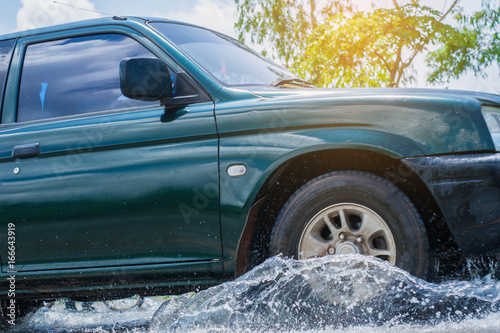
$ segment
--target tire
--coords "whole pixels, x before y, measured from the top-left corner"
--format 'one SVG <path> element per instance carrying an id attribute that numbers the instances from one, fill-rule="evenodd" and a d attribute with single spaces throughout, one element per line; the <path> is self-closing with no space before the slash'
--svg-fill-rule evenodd
<path id="1" fill-rule="evenodd" d="M 323 175 L 308 182 L 293 194 L 282 208 L 272 232 L 270 248 L 271 255 L 281 254 L 285 256 L 300 259 L 323 256 L 329 254 L 344 254 L 355 253 L 371 255 L 387 261 L 420 278 L 433 279 L 436 272 L 436 260 L 430 250 L 427 233 L 423 222 L 416 208 L 401 190 L 382 178 L 369 173 L 354 171 L 340 171 Z"/>

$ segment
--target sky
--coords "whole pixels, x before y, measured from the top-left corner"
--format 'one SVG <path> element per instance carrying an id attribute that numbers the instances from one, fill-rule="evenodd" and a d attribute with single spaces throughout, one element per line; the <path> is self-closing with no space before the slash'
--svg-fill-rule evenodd
<path id="1" fill-rule="evenodd" d="M 233 28 L 236 16 L 236 8 L 233 0 L 61 0 L 57 1 L 49 0 L 2 0 L 2 10 L 0 14 L 0 34 L 66 22 L 75 20 L 106 16 L 60 4 L 65 3 L 73 6 L 102 12 L 112 15 L 122 15 L 154 17 L 163 17 L 205 26 L 232 36 L 236 35 Z"/>
<path id="2" fill-rule="evenodd" d="M 234 0 L 56 0 L 2 0 L 2 9 L 0 13 L 0 35 L 12 32 L 73 21 L 104 16 L 109 16 L 60 4 L 64 3 L 85 9 L 98 11 L 112 15 L 155 17 L 162 17 L 197 24 L 236 37 L 234 26 L 237 16 L 236 6 Z M 414 65 L 417 72 L 417 81 L 410 86 L 417 87 L 430 87 L 471 90 L 496 93 L 500 93 L 500 72 L 497 65 L 485 70 L 486 77 L 477 77 L 470 73 L 447 84 L 436 86 L 431 86 L 426 83 L 425 76 L 427 72 L 424 63 L 424 56 L 419 56 Z M 451 4 L 453 0 L 421 0 L 422 4 L 430 6 L 435 9 L 442 10 Z M 470 11 L 479 9 L 481 1 L 477 0 L 461 0 L 460 5 Z M 368 10 L 367 0 L 355 0 L 361 9 Z M 390 6 L 393 0 L 378 0 L 381 6 Z M 249 45 L 255 49 L 262 50 L 266 46 L 258 45 Z M 401 3 L 409 0 L 397 0 Z"/>

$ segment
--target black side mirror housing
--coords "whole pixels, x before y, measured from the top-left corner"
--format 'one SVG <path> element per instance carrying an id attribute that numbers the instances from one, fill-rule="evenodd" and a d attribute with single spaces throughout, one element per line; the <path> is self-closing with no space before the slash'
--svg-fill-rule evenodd
<path id="1" fill-rule="evenodd" d="M 123 95 L 132 99 L 147 101 L 157 101 L 173 97 L 173 89 L 172 80 L 169 68 L 164 62 L 159 59 L 153 58 L 133 58 L 131 59 L 125 59 L 120 62 L 120 88 Z"/>

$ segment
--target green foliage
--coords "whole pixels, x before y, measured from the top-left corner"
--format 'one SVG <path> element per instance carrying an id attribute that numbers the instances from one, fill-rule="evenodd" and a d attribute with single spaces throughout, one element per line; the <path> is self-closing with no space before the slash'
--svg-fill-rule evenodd
<path id="1" fill-rule="evenodd" d="M 271 46 L 271 52 L 266 52 L 268 56 L 280 59 L 285 65 L 291 65 L 303 52 L 302 48 L 308 37 L 314 31 L 318 23 L 327 19 L 337 12 L 352 11 L 351 0 L 338 0 L 322 1 L 319 7 L 316 0 L 235 0 L 239 14 L 239 18 L 235 26 L 239 33 L 239 39 L 245 43 L 248 35 L 252 43 L 266 44 Z"/>
<path id="2" fill-rule="evenodd" d="M 483 4 L 483 9 L 470 15 L 465 15 L 462 8 L 456 11 L 455 19 L 458 23 L 459 27 L 450 31 L 448 35 L 443 36 L 439 41 L 441 47 L 433 52 L 429 52 L 426 59 L 428 65 L 433 69 L 428 78 L 428 82 L 433 83 L 439 83 L 448 82 L 452 78 L 457 78 L 466 71 L 471 71 L 477 75 L 485 76 L 485 69 L 489 66 L 495 63 L 500 64 L 500 40 L 498 31 L 500 31 L 500 3 L 486 0 Z"/>
<path id="3" fill-rule="evenodd" d="M 299 75 L 308 77 L 312 82 L 320 86 L 344 87 L 349 86 L 387 86 L 392 87 L 412 80 L 414 76 L 408 75 L 415 54 L 424 51 L 429 43 L 448 33 L 451 27 L 440 22 L 441 14 L 434 10 L 414 4 L 410 4 L 392 9 L 378 9 L 368 13 L 358 12 L 351 16 L 347 16 L 341 13 L 335 15 L 316 29 L 309 39 L 302 56 L 297 58 L 292 68 Z M 313 68 L 320 68 L 321 75 L 317 77 L 311 74 Z"/>
<path id="4" fill-rule="evenodd" d="M 317 0 L 235 0 L 239 11 L 239 17 L 236 27 L 240 34 L 239 38 L 243 41 L 249 36 L 251 42 L 271 46 L 267 54 L 283 63 L 300 76 L 318 86 L 349 87 L 369 86 L 374 87 L 384 86 L 395 87 L 415 80 L 413 62 L 417 54 L 427 52 L 426 63 L 433 70 L 427 80 L 431 83 L 445 82 L 460 75 L 468 69 L 478 73 L 487 65 L 500 60 L 500 38 L 498 22 L 500 13 L 490 1 L 485 1 L 484 10 L 467 17 L 459 10 L 455 10 L 455 25 L 445 24 L 444 19 L 461 0 L 454 0 L 445 13 L 421 5 L 415 0 L 403 6 L 393 0 L 394 8 L 381 8 L 366 12 L 358 11 L 350 0 L 321 1 Z M 488 33 L 484 34 L 485 26 Z"/>

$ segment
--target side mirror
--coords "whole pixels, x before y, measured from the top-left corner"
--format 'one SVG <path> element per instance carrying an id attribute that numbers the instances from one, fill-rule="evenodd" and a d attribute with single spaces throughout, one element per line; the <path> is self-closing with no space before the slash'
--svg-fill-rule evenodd
<path id="1" fill-rule="evenodd" d="M 120 88 L 123 95 L 129 98 L 146 101 L 157 101 L 166 98 L 173 97 L 173 91 L 171 75 L 168 67 L 164 62 L 159 59 L 151 58 L 134 58 L 130 59 L 125 59 L 120 62 Z"/>

